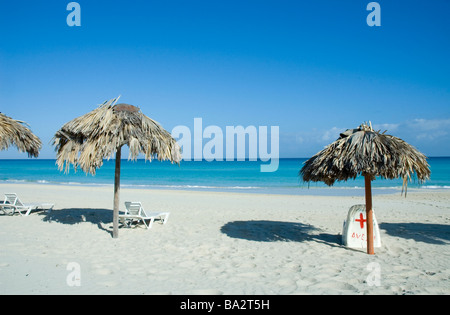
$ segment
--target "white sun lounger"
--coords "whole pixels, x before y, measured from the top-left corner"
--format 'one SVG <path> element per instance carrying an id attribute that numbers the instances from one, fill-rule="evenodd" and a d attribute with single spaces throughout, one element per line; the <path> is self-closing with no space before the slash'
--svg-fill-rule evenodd
<path id="1" fill-rule="evenodd" d="M 138 221 L 136 222 L 142 221 L 148 230 L 151 228 L 155 219 L 155 218 L 159 218 L 162 222 L 162 224 L 166 224 L 170 213 L 168 212 L 158 212 L 146 213 L 140 202 L 125 202 L 126 209 L 125 214 L 119 215 L 119 219 L 125 226 L 130 227 L 133 222 Z"/>
<path id="2" fill-rule="evenodd" d="M 11 215 L 14 215 L 16 211 L 22 216 L 28 216 L 32 210 L 45 210 L 50 211 L 54 208 L 54 204 L 48 203 L 22 203 L 18 197 L 16 193 L 6 193 L 5 198 L 2 204 L 0 204 L 0 210 L 7 214 L 7 210 L 12 211 Z"/>

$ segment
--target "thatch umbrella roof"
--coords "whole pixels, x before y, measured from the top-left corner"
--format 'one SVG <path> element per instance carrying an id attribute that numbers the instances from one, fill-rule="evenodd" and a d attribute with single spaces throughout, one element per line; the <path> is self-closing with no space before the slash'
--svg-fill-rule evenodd
<path id="1" fill-rule="evenodd" d="M 414 147 L 399 138 L 373 130 L 371 124 L 364 124 L 355 129 L 350 129 L 341 134 L 339 138 L 310 159 L 305 162 L 298 175 L 306 182 L 316 182 L 321 181 L 330 186 L 337 181 L 346 181 L 361 175 L 365 177 L 366 193 L 366 205 L 369 217 L 371 209 L 371 183 L 377 176 L 388 179 L 402 178 L 406 196 L 407 184 L 415 173 L 420 183 L 430 178 L 430 169 L 425 155 L 420 152 Z M 368 242 L 372 239 L 368 236 Z"/>
<path id="2" fill-rule="evenodd" d="M 53 142 L 57 152 L 57 162 L 59 169 L 68 172 L 71 163 L 75 169 L 81 168 L 84 172 L 94 174 L 97 168 L 101 167 L 104 159 L 108 159 L 116 155 L 115 199 L 114 204 L 114 237 L 118 237 L 118 219 L 120 176 L 121 147 L 128 144 L 129 150 L 129 159 L 136 160 L 140 153 L 144 154 L 146 160 L 151 160 L 155 158 L 159 160 L 167 160 L 178 164 L 181 160 L 181 150 L 175 139 L 156 122 L 143 114 L 138 107 L 126 104 L 115 104 L 118 99 L 113 99 L 104 103 L 94 110 L 65 124 L 54 136 Z"/>
<path id="3" fill-rule="evenodd" d="M 25 124 L 23 121 L 16 120 L 7 116 L 0 112 L 0 150 L 6 150 L 12 145 L 16 146 L 20 152 L 27 152 L 29 157 L 38 157 L 42 144 L 41 140 L 35 135 L 32 132 Z"/>
<path id="4" fill-rule="evenodd" d="M 355 179 L 358 175 L 369 176 L 372 181 L 378 176 L 387 179 L 403 178 L 403 187 L 406 188 L 408 182 L 413 178 L 413 174 L 415 173 L 419 182 L 421 183 L 430 178 L 430 171 L 426 156 L 420 152 L 414 147 L 399 138 L 378 131 L 374 131 L 370 125 L 363 124 L 356 129 L 350 129 L 340 135 L 338 139 L 326 147 L 306 162 L 299 173 L 303 180 L 307 182 L 311 181 L 316 182 L 321 181 L 330 186 L 337 181 L 346 181 L 349 179 Z"/>

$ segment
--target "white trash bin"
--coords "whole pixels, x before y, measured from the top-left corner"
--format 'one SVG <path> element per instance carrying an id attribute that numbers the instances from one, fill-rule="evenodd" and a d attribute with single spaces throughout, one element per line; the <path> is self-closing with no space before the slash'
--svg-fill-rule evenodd
<path id="1" fill-rule="evenodd" d="M 365 205 L 354 205 L 349 210 L 347 218 L 344 222 L 342 237 L 343 245 L 350 248 L 367 248 L 366 207 Z M 379 228 L 374 211 L 373 214 L 373 223 L 374 243 L 374 247 L 377 248 L 381 247 L 381 241 Z"/>

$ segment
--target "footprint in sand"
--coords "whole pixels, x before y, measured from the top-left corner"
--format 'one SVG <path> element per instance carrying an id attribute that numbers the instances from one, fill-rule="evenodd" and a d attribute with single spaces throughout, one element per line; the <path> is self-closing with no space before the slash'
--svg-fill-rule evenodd
<path id="1" fill-rule="evenodd" d="M 301 272 L 302 270 L 302 266 L 295 262 L 289 262 L 291 263 L 287 263 L 283 265 L 283 267 L 289 270 L 295 271 L 297 272 Z"/>
<path id="2" fill-rule="evenodd" d="M 277 281 L 276 284 L 282 287 L 287 287 L 292 286 L 290 287 L 295 287 L 297 286 L 297 282 L 294 280 L 290 278 L 284 278 Z"/>
<path id="3" fill-rule="evenodd" d="M 389 251 L 392 255 L 399 256 L 405 254 L 405 252 L 406 252 L 404 248 L 397 246 L 390 246 L 386 249 L 388 249 L 388 253 Z"/>
<path id="4" fill-rule="evenodd" d="M 343 282 L 339 281 L 334 281 L 330 280 L 332 281 L 321 281 L 309 287 L 311 287 L 315 289 L 321 289 L 328 290 L 325 292 L 332 292 L 333 290 L 338 291 L 350 291 L 355 292 L 358 290 L 354 286 L 348 283 Z"/>
<path id="5" fill-rule="evenodd" d="M 249 262 L 245 262 L 243 263 L 237 264 L 237 266 L 235 267 L 242 268 L 247 268 L 251 269 L 256 268 L 257 265 L 253 263 Z"/>
<path id="6" fill-rule="evenodd" d="M 255 272 L 248 272 L 246 273 L 240 273 L 236 275 L 237 277 L 252 278 L 259 278 L 260 276 L 260 274 Z"/>
<path id="7" fill-rule="evenodd" d="M 98 268 L 94 271 L 97 275 L 101 275 L 104 276 L 113 274 L 113 271 L 109 269 L 101 267 L 102 268 Z"/>

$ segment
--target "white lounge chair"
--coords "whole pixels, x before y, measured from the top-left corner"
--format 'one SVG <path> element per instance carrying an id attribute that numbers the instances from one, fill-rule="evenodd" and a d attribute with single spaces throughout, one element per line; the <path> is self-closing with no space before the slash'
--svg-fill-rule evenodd
<path id="1" fill-rule="evenodd" d="M 9 214 L 14 215 L 16 211 L 22 216 L 28 216 L 32 210 L 45 210 L 50 211 L 54 208 L 54 204 L 46 203 L 22 203 L 18 197 L 16 193 L 6 193 L 5 198 L 2 204 L 0 204 L 0 210 L 5 213 L 9 212 Z"/>
<path id="2" fill-rule="evenodd" d="M 148 230 L 151 228 L 155 219 L 155 218 L 159 218 L 162 222 L 162 224 L 166 224 L 170 213 L 168 212 L 158 212 L 146 213 L 141 203 L 139 202 L 125 202 L 126 209 L 125 214 L 119 215 L 119 220 L 125 225 L 123 226 L 131 227 L 132 223 L 136 221 L 137 222 L 142 221 Z"/>

